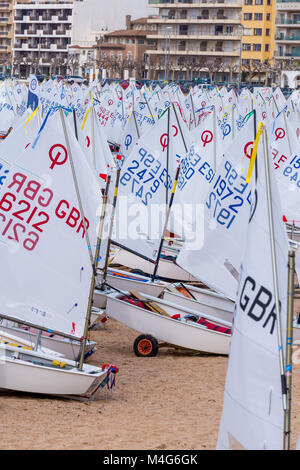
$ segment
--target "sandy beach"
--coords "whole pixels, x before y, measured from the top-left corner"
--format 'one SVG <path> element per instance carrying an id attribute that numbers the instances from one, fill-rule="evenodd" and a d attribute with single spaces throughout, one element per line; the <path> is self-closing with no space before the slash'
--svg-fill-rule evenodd
<path id="1" fill-rule="evenodd" d="M 77 450 L 214 450 L 217 440 L 219 423 L 222 411 L 224 385 L 226 376 L 227 357 L 194 356 L 169 349 L 162 349 L 156 358 L 137 358 L 133 352 L 132 346 L 137 333 L 113 320 L 109 320 L 102 329 L 91 333 L 91 338 L 99 343 L 97 352 L 90 358 L 89 362 L 96 365 L 110 362 L 121 368 L 117 378 L 117 385 L 113 393 L 103 389 L 95 401 L 87 403 L 15 393 L 0 394 L 0 407 L 1 419 L 0 428 L 1 440 L 0 449 L 49 450 L 58 449 Z M 300 350 L 299 363 L 295 365 L 295 372 L 293 381 L 292 446 L 295 448 L 300 430 Z"/>

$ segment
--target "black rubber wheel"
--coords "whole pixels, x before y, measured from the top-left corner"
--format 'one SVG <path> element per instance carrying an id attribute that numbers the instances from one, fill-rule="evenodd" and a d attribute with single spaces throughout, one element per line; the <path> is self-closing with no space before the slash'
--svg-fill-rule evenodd
<path id="1" fill-rule="evenodd" d="M 139 335 L 141 336 L 137 337 L 135 341 L 133 346 L 135 355 L 138 357 L 153 357 L 157 355 L 159 347 L 158 346 L 158 342 L 155 338 L 150 335 Z"/>

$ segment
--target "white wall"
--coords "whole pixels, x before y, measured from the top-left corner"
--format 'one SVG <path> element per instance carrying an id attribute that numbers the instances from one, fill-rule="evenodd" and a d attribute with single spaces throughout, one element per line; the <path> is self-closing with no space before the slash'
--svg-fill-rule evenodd
<path id="1" fill-rule="evenodd" d="M 90 36 L 91 31 L 95 32 L 104 29 L 111 31 L 125 28 L 125 18 L 127 14 L 132 15 L 132 19 L 136 19 L 141 17 L 145 17 L 149 15 L 157 14 L 157 11 L 148 7 L 148 0 L 87 0 L 81 1 L 75 0 L 73 12 L 73 20 L 72 43 L 82 45 L 92 40 Z"/>

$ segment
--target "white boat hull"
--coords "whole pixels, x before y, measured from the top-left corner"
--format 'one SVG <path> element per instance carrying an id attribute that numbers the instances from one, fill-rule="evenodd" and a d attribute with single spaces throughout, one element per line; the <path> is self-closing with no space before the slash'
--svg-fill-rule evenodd
<path id="1" fill-rule="evenodd" d="M 223 309 L 215 305 L 212 297 L 212 302 L 207 304 L 205 301 L 196 301 L 192 299 L 186 297 L 182 295 L 167 291 L 164 291 L 163 299 L 167 301 L 178 305 L 184 308 L 189 308 L 197 311 L 202 314 L 207 315 L 211 315 L 216 317 L 220 319 L 221 321 L 224 320 L 228 322 L 232 322 L 233 318 L 233 311 L 228 309 Z"/>
<path id="2" fill-rule="evenodd" d="M 77 360 L 79 356 L 80 352 L 80 342 L 73 340 L 69 340 L 65 338 L 54 336 L 52 337 L 44 335 L 41 335 L 41 346 L 50 350 L 57 352 L 62 355 L 66 358 L 72 360 Z M 0 330 L 11 334 L 15 336 L 20 338 L 20 340 L 24 340 L 31 343 L 31 345 L 35 346 L 37 339 L 37 334 L 34 332 L 20 328 L 13 327 L 0 325 Z M 87 355 L 95 348 L 96 344 L 95 342 L 87 341 L 85 353 Z"/>
<path id="3" fill-rule="evenodd" d="M 107 273 L 107 277 L 106 279 L 107 285 L 117 289 L 123 292 L 132 290 L 136 290 L 143 293 L 157 297 L 162 294 L 164 289 L 167 284 L 164 282 L 152 282 L 149 278 L 139 275 L 132 274 L 128 272 L 116 269 L 109 269 Z M 101 284 L 101 273 L 96 280 Z M 108 287 L 108 293 L 112 293 L 111 292 Z"/>
<path id="4" fill-rule="evenodd" d="M 112 292 L 111 290 L 105 291 L 101 291 L 100 289 L 96 289 L 94 290 L 93 301 L 93 306 L 99 309 L 105 309 L 106 307 L 107 297 L 107 293 L 111 293 Z M 94 317 L 90 319 L 93 323 L 95 320 L 95 314 Z"/>
<path id="5" fill-rule="evenodd" d="M 9 344 L 24 348 L 29 350 L 33 350 L 34 348 L 31 342 L 27 341 L 26 340 L 6 332 L 0 330 L 0 342 L 3 343 Z M 63 355 L 59 353 L 41 346 L 40 345 L 39 349 L 42 353 L 52 355 L 58 358 L 59 357 L 63 357 Z"/>
<path id="6" fill-rule="evenodd" d="M 187 285 L 186 287 L 196 300 L 221 309 L 234 311 L 234 302 L 223 295 L 209 290 L 200 288 L 193 286 Z"/>
<path id="7" fill-rule="evenodd" d="M 151 275 L 154 273 L 155 265 L 152 263 L 123 249 L 118 249 L 120 250 L 116 250 L 112 263 L 125 266 L 138 271 Z M 157 274 L 158 278 L 174 280 L 178 280 L 187 282 L 198 281 L 194 277 L 173 262 L 165 259 L 160 259 Z"/>
<path id="8" fill-rule="evenodd" d="M 109 295 L 107 299 L 107 316 L 117 320 L 138 332 L 152 336 L 161 341 L 180 347 L 214 354 L 227 355 L 229 352 L 230 336 L 226 334 L 207 329 L 197 324 L 186 323 L 163 316 L 120 300 L 117 295 Z M 185 314 L 188 312 L 172 307 L 167 308 L 165 303 L 161 305 L 160 301 L 155 302 L 163 307 L 165 311 L 172 315 L 179 313 Z"/>
<path id="9" fill-rule="evenodd" d="M 84 364 L 83 372 L 76 369 L 76 364 L 71 361 L 65 360 L 66 365 L 70 370 L 50 365 L 55 358 L 41 353 L 26 350 L 0 344 L 0 389 L 10 390 L 29 393 L 64 396 L 90 399 L 95 396 L 101 383 L 105 380 L 107 369 L 104 370 Z M 49 362 L 49 366 L 44 365 Z"/>

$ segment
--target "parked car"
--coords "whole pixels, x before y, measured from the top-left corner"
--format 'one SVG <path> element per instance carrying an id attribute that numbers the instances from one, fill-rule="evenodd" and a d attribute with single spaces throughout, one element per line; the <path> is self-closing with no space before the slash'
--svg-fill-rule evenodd
<path id="1" fill-rule="evenodd" d="M 57 76 L 53 76 L 52 78 L 58 80 L 59 81 L 63 80 L 63 76 L 59 75 L 55 75 Z"/>
<path id="2" fill-rule="evenodd" d="M 78 76 L 68 76 L 64 78 L 70 83 L 73 84 L 73 83 L 82 84 L 86 82 L 87 81 L 84 77 Z"/>
<path id="3" fill-rule="evenodd" d="M 129 80 L 123 80 L 120 84 L 123 89 L 126 90 L 129 86 Z"/>
<path id="4" fill-rule="evenodd" d="M 292 94 L 294 90 L 291 88 L 287 87 L 283 87 L 282 89 L 281 87 L 281 90 L 283 94 L 285 97 L 286 98 L 287 98 Z"/>
<path id="5" fill-rule="evenodd" d="M 42 83 L 43 81 L 49 79 L 47 78 L 50 78 L 45 75 L 39 74 L 41 75 L 36 75 L 36 77 L 39 83 Z"/>

